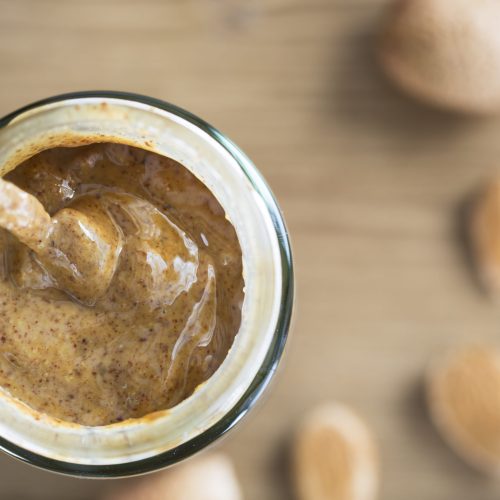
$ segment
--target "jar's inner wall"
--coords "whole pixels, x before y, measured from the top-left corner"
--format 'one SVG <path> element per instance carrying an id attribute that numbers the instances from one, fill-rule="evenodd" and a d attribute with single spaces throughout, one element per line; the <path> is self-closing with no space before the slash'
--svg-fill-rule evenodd
<path id="1" fill-rule="evenodd" d="M 187 397 L 219 367 L 229 351 L 240 325 L 243 288 L 241 251 L 235 231 L 213 194 L 184 167 L 173 160 L 149 151 L 118 143 L 100 143 L 68 148 L 51 148 L 36 154 L 3 177 L 24 191 L 4 193 L 4 197 L 19 197 L 21 205 L 37 200 L 43 204 L 32 216 L 28 227 L 15 228 L 23 221 L 16 211 L 3 223 L 15 225 L 13 231 L 0 231 L 0 257 L 2 278 L 0 282 L 0 385 L 34 409 L 65 421 L 94 426 L 111 424 L 173 407 Z M 25 192 L 35 196 L 36 200 L 24 200 Z"/>
<path id="2" fill-rule="evenodd" d="M 187 399 L 170 409 L 144 418 L 101 427 L 89 427 L 61 422 L 33 411 L 5 394 L 0 394 L 0 435 L 19 446 L 43 456 L 77 464 L 97 465 L 126 463 L 146 458 L 171 449 L 199 435 L 224 417 L 243 395 L 256 376 L 271 345 L 279 312 L 281 296 L 281 260 L 278 241 L 269 210 L 256 187 L 263 189 L 259 175 L 243 156 L 236 158 L 211 134 L 174 112 L 163 110 L 137 102 L 106 98 L 79 98 L 46 105 L 20 115 L 0 131 L 0 163 L 3 175 L 22 161 L 43 149 L 60 145 L 73 146 L 95 142 L 121 142 L 161 154 L 182 164 L 210 189 L 220 203 L 236 232 L 241 246 L 245 289 L 240 328 L 228 355 L 218 370 Z"/>

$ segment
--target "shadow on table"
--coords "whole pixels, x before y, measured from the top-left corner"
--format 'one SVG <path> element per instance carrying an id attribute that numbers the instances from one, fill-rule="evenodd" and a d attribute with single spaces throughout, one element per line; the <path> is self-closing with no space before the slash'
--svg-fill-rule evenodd
<path id="1" fill-rule="evenodd" d="M 272 463 L 272 469 L 271 473 L 273 478 L 278 481 L 282 492 L 282 498 L 286 498 L 290 500 L 294 500 L 295 498 L 291 464 L 292 450 L 292 444 L 291 439 L 285 438 L 276 449 Z"/>
<path id="2" fill-rule="evenodd" d="M 98 500 L 109 487 L 109 482 L 105 481 L 73 478 L 60 475 L 41 470 L 23 463 L 0 452 L 0 499 L 5 500 Z"/>
<path id="3" fill-rule="evenodd" d="M 420 144 L 441 141 L 454 137 L 478 123 L 479 119 L 432 108 L 405 94 L 397 88 L 386 78 L 378 64 L 376 54 L 377 30 L 381 21 L 370 19 L 366 26 L 357 31 L 350 32 L 341 40 L 336 39 L 335 57 L 330 62 L 330 76 L 325 83 L 324 93 L 321 97 L 325 125 L 333 120 L 341 122 L 343 126 L 355 128 L 361 139 L 363 132 L 372 135 L 382 134 L 384 138 L 393 141 L 395 145 L 416 147 Z"/>

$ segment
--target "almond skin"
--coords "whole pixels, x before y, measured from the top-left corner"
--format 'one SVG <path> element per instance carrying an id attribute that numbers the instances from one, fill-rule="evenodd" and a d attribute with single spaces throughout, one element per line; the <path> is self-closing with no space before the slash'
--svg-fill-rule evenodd
<path id="1" fill-rule="evenodd" d="M 427 388 L 428 403 L 431 417 L 435 425 L 452 449 L 470 465 L 488 474 L 500 476 L 500 350 L 492 346 L 480 345 L 463 347 L 449 353 L 432 365 L 428 373 Z"/>
<path id="2" fill-rule="evenodd" d="M 495 0 L 397 0 L 388 14 L 379 42 L 378 52 L 379 60 L 388 77 L 404 90 L 422 100 L 439 107 L 472 114 L 488 114 L 500 112 L 500 31 L 498 27 L 500 16 L 500 2 Z"/>
<path id="3" fill-rule="evenodd" d="M 346 406 L 334 403 L 328 403 L 312 411 L 305 419 L 298 430 L 293 451 L 293 474 L 298 500 L 372 500 L 376 498 L 378 487 L 378 470 L 375 445 L 371 432 L 360 418 Z"/>

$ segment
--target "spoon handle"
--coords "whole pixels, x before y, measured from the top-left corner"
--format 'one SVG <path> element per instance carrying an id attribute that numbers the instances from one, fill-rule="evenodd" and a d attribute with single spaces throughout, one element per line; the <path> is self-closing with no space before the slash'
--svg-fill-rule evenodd
<path id="1" fill-rule="evenodd" d="M 13 184 L 0 178 L 0 226 L 7 230 L 17 237 L 20 241 L 36 252 L 42 249 L 47 237 L 51 223 L 51 218 L 43 206 L 36 197 L 24 191 Z"/>

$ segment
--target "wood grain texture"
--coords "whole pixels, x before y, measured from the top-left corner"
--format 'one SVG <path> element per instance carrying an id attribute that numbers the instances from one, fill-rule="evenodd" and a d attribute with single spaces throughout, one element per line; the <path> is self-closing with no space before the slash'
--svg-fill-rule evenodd
<path id="1" fill-rule="evenodd" d="M 387 500 L 498 499 L 500 487 L 469 470 L 445 446 L 430 425 L 422 402 L 421 375 L 428 360 L 448 345 L 467 340 L 498 340 L 500 309 L 479 293 L 465 260 L 457 223 L 462 200 L 482 181 L 500 170 L 500 119 L 472 120 L 433 111 L 404 97 L 384 80 L 373 59 L 374 35 L 387 2 L 383 0 L 94 0 L 83 2 L 64 0 L 0 0 L 0 114 L 36 99 L 66 91 L 102 88 L 135 91 L 171 101 L 196 113 L 227 133 L 251 156 L 267 178 L 280 200 L 294 243 L 298 297 L 293 335 L 281 370 L 271 390 L 246 421 L 219 446 L 233 456 L 248 500 L 284 500 L 291 497 L 286 480 L 288 442 L 299 419 L 313 404 L 332 398 L 352 404 L 374 429 L 380 444 L 383 478 L 380 498 Z M 2 455 L 0 459 L 0 498 L 30 499 L 94 498 L 114 484 L 65 478 L 34 470 Z"/>

